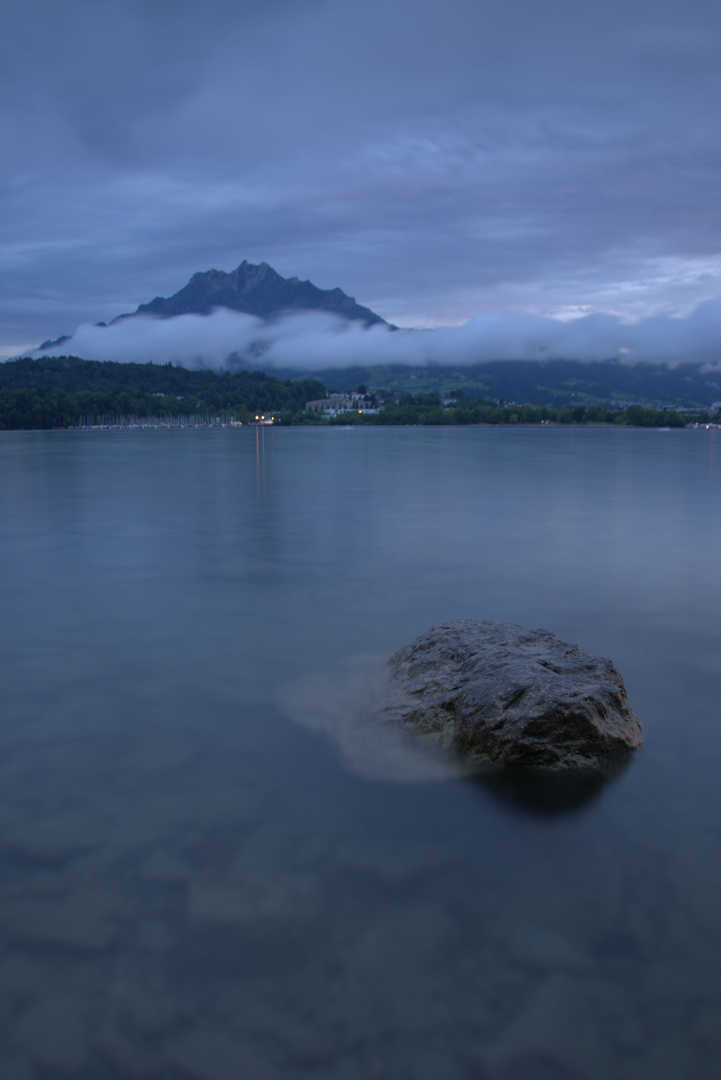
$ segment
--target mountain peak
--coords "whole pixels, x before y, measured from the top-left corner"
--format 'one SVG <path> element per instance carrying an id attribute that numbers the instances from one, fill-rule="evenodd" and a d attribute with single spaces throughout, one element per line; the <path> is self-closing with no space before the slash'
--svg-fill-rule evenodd
<path id="1" fill-rule="evenodd" d="M 340 289 L 322 290 L 308 281 L 301 281 L 296 277 L 285 279 L 267 263 L 253 264 L 244 259 L 236 269 L 228 273 L 214 269 L 195 273 L 184 287 L 170 297 L 157 297 L 148 303 L 139 305 L 134 315 L 150 314 L 163 319 L 183 314 L 207 314 L 219 307 L 244 312 L 267 320 L 289 311 L 324 311 L 351 320 L 361 321 L 368 326 L 386 322 L 379 315 L 359 304 Z"/>

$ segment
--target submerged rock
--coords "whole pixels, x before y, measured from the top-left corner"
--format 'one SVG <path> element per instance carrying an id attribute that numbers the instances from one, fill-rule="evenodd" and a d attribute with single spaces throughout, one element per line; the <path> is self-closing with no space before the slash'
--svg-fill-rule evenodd
<path id="1" fill-rule="evenodd" d="M 389 662 L 392 678 L 385 697 L 372 711 L 376 721 L 403 729 L 478 762 L 555 770 L 599 768 L 612 755 L 623 754 L 641 745 L 641 725 L 629 706 L 623 679 L 609 659 L 592 657 L 577 647 L 564 642 L 547 630 L 527 630 L 515 624 L 461 619 L 436 626 L 394 654 Z"/>

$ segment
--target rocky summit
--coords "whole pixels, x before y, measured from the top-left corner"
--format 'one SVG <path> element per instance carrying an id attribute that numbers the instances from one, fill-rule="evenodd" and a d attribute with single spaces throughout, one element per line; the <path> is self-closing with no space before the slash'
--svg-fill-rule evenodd
<path id="1" fill-rule="evenodd" d="M 158 297 L 138 307 L 134 314 L 167 318 L 185 314 L 208 314 L 217 308 L 227 308 L 267 319 L 292 311 L 322 311 L 350 320 L 360 321 L 367 325 L 383 324 L 384 320 L 371 310 L 358 304 L 339 288 L 324 291 L 309 281 L 302 281 L 295 277 L 285 279 L 266 263 L 252 264 L 244 260 L 237 268 L 228 273 L 214 269 L 195 273 L 184 287 L 170 297 Z M 121 315 L 117 319 L 127 319 L 129 315 Z"/>
<path id="2" fill-rule="evenodd" d="M 376 721 L 397 726 L 482 763 L 556 770 L 599 768 L 609 758 L 636 748 L 642 743 L 641 725 L 630 707 L 622 677 L 609 659 L 593 657 L 546 630 L 529 630 L 517 625 L 491 621 L 460 620 L 437 625 L 394 654 L 390 659 L 391 681 L 386 695 L 373 711 Z"/>

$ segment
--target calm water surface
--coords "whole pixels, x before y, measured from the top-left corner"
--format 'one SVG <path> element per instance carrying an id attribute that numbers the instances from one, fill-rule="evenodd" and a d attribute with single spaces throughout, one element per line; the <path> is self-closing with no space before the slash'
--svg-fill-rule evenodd
<path id="1" fill-rule="evenodd" d="M 721 631 L 721 445 L 718 432 L 540 428 L 0 432 L 0 1075 L 5 1080 L 127 1080 L 296 1080 L 707 1080 L 721 1059 L 721 731 L 719 726 Z M 440 621 L 470 616 L 544 627 L 618 664 L 647 742 L 624 774 L 566 807 L 464 778 L 412 784 L 359 774 L 335 736 L 293 723 L 277 704 L 293 680 L 350 665 L 361 653 L 389 653 Z"/>

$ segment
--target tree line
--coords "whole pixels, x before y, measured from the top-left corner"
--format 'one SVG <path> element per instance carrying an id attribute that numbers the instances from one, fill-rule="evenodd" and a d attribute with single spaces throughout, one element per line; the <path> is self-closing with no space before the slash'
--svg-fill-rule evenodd
<path id="1" fill-rule="evenodd" d="M 0 429 L 47 429 L 120 422 L 129 418 L 181 420 L 199 419 L 203 422 L 214 422 L 216 418 L 249 422 L 256 414 L 281 413 L 290 418 L 302 416 L 306 401 L 326 396 L 325 386 L 316 380 L 280 380 L 259 372 L 231 372 L 192 371 L 171 365 L 127 364 L 83 360 L 71 357 L 12 360 L 0 365 Z"/>
<path id="2" fill-rule="evenodd" d="M 365 403 L 384 405 L 377 413 L 348 412 L 331 418 L 304 412 L 305 402 L 327 396 L 327 389 L 318 379 L 278 379 L 260 372 L 239 371 L 231 372 L 195 371 L 170 365 L 86 361 L 75 357 L 44 358 L 38 360 L 22 359 L 0 364 L 0 429 L 46 429 L 140 421 L 206 423 L 237 421 L 246 423 L 263 414 L 273 414 L 275 423 L 286 425 L 311 424 L 430 425 L 467 424 L 574 424 L 607 423 L 654 427 L 682 427 L 691 422 L 721 422 L 721 414 L 631 405 L 621 409 L 604 405 L 538 406 L 464 397 L 463 391 L 454 392 L 454 403 L 445 407 L 437 392 L 396 397 L 388 391 L 376 390 Z"/>
<path id="3" fill-rule="evenodd" d="M 327 419 L 328 424 L 410 425 L 517 424 L 614 424 L 648 427 L 684 427 L 691 422 L 706 423 L 715 419 L 707 411 L 690 412 L 634 405 L 622 409 L 600 405 L 565 408 L 541 407 L 525 404 L 507 404 L 485 401 L 476 404 L 466 399 L 449 408 L 442 405 L 437 394 L 420 394 L 389 403 L 378 413 L 347 412 Z M 721 422 L 721 412 L 715 416 L 716 422 Z"/>

